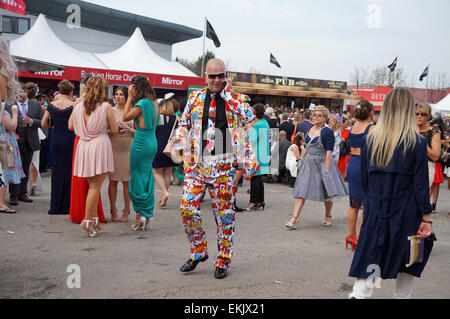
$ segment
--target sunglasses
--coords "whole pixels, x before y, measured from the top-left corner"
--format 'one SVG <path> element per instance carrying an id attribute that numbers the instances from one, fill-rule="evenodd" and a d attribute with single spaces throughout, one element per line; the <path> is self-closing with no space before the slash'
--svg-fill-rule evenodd
<path id="1" fill-rule="evenodd" d="M 213 80 L 214 80 L 218 77 L 221 81 L 222 80 L 226 77 L 226 73 L 222 73 L 218 74 L 207 74 L 208 79 Z"/>
<path id="2" fill-rule="evenodd" d="M 416 115 L 417 116 L 427 117 L 430 116 L 426 113 L 421 113 L 417 112 Z"/>

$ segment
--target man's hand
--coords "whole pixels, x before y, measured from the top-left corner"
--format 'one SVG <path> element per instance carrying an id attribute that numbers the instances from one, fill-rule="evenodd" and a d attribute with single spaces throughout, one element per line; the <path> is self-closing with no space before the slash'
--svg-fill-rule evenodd
<path id="1" fill-rule="evenodd" d="M 33 121 L 30 117 L 26 116 L 22 119 L 23 124 L 28 125 L 34 124 L 33 123 Z"/>

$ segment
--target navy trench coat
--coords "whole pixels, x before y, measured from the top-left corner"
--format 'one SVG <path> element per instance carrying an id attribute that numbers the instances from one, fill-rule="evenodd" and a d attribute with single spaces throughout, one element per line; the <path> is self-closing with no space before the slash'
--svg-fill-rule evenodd
<path id="1" fill-rule="evenodd" d="M 364 278 L 373 277 L 374 269 L 380 269 L 379 276 L 383 279 L 391 279 L 396 278 L 399 272 L 404 272 L 416 277 L 420 276 L 427 262 L 432 249 L 435 238 L 434 233 L 425 240 L 424 260 L 406 269 L 405 258 L 408 242 L 407 237 L 416 235 L 424 214 L 430 214 L 432 210 L 429 197 L 428 170 L 426 140 L 418 135 L 416 145 L 408 150 L 404 156 L 404 145 L 400 144 L 395 151 L 392 161 L 387 169 L 381 169 L 371 165 L 366 140 L 363 141 L 361 152 L 361 170 L 362 184 L 367 197 L 367 201 L 364 211 L 363 223 L 349 274 L 350 277 Z"/>

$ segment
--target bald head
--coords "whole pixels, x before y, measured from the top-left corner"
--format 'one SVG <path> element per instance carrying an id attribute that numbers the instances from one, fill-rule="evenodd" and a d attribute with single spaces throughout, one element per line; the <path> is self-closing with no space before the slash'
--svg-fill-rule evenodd
<path id="1" fill-rule="evenodd" d="M 217 58 L 214 58 L 209 60 L 206 66 L 206 73 L 211 74 L 216 74 L 215 70 L 216 71 L 222 71 L 222 73 L 225 73 L 226 72 L 226 68 L 225 64 L 222 60 Z"/>
<path id="2" fill-rule="evenodd" d="M 216 58 L 212 58 L 214 59 L 209 60 L 206 66 L 206 70 L 205 74 L 206 82 L 210 91 L 216 93 L 221 92 L 224 87 L 225 78 L 226 74 L 226 68 L 225 63 L 221 60 Z"/>

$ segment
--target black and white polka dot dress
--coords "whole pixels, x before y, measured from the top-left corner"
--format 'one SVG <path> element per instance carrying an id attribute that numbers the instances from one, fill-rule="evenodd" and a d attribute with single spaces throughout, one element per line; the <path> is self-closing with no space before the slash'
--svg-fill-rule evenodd
<path id="1" fill-rule="evenodd" d="M 326 150 L 319 136 L 308 145 L 306 154 L 302 161 L 298 170 L 296 181 L 293 192 L 293 197 L 319 202 L 323 202 L 328 199 L 338 196 L 347 196 L 348 192 L 337 166 L 333 162 L 330 172 L 326 172 L 325 166 L 326 158 Z"/>

